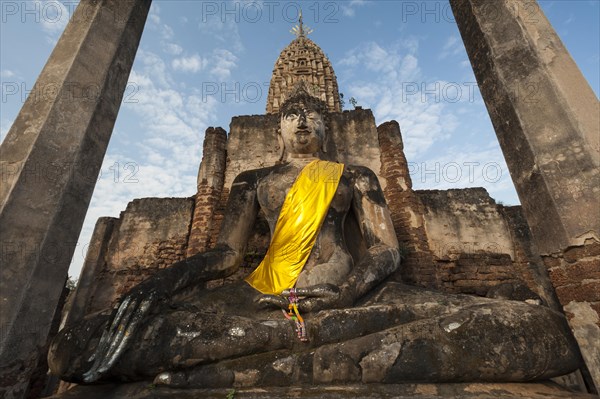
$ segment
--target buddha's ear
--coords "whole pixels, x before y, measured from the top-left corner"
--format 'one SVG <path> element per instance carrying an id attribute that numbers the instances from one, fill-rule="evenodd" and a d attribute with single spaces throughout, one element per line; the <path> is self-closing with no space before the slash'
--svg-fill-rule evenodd
<path id="1" fill-rule="evenodd" d="M 285 145 L 281 134 L 281 130 L 278 128 L 276 132 L 279 148 L 279 161 L 282 162 L 284 161 L 285 153 Z"/>

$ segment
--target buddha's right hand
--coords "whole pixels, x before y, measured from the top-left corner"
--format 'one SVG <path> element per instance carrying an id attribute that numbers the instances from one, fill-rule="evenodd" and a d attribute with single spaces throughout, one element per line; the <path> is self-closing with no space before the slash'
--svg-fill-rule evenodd
<path id="1" fill-rule="evenodd" d="M 126 349 L 131 339 L 135 334 L 140 323 L 152 308 L 162 296 L 158 289 L 151 285 L 142 283 L 135 287 L 124 297 L 120 301 L 115 307 L 110 320 L 102 335 L 94 353 L 89 360 L 94 362 L 92 366 L 83 376 L 84 382 L 92 382 L 97 381 L 108 372 Z"/>

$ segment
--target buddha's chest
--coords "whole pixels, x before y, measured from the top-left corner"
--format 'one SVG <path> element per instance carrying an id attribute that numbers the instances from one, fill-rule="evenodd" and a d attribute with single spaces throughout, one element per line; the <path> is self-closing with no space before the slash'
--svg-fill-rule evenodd
<path id="1" fill-rule="evenodd" d="M 298 175 L 298 170 L 284 170 L 273 172 L 261 179 L 257 187 L 257 191 L 258 201 L 268 221 L 274 223 L 277 219 L 282 206 L 288 193 L 292 187 Z M 345 212 L 349 209 L 352 198 L 352 191 L 351 182 L 346 175 L 342 175 L 335 194 L 330 205 L 330 209 L 332 208 L 341 213 Z M 331 184 L 329 182 L 319 184 Z"/>

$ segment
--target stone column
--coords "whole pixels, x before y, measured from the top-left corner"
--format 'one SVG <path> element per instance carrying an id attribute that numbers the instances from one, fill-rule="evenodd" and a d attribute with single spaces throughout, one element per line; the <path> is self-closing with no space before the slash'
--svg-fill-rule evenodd
<path id="1" fill-rule="evenodd" d="M 72 256 L 111 134 L 152 0 L 82 0 L 76 10 L 0 148 L 0 228 L 2 263 L 0 270 L 0 397 L 19 398 L 24 396 L 30 374 L 45 343 Z"/>
<path id="2" fill-rule="evenodd" d="M 109 250 L 110 239 L 114 230 L 118 228 L 119 219 L 112 217 L 102 217 L 97 220 L 89 245 L 86 256 L 78 282 L 69 304 L 65 310 L 67 313 L 64 323 L 64 327 L 70 327 L 82 320 L 88 310 L 99 276 L 104 270 L 107 254 Z"/>
<path id="3" fill-rule="evenodd" d="M 563 282 L 551 277 L 596 386 L 600 386 L 600 348 L 597 343 L 600 336 L 600 324 L 598 313 L 600 306 L 598 267 L 589 267 L 589 263 L 599 260 L 600 212 L 598 200 L 600 193 L 600 110 L 597 98 L 536 2 L 532 0 L 449 0 L 484 99 L 536 244 L 543 256 L 561 257 L 568 249 L 581 247 L 582 257 L 561 266 L 558 262 L 545 263 L 562 267 L 567 275 L 574 269 L 581 271 L 577 279 L 567 280 L 569 286 L 562 296 L 559 287 Z"/>

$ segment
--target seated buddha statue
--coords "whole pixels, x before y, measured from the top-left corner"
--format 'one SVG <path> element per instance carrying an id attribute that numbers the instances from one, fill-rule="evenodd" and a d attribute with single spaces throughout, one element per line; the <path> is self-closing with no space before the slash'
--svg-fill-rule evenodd
<path id="1" fill-rule="evenodd" d="M 113 310 L 87 316 L 81 323 L 62 330 L 50 346 L 49 363 L 52 372 L 67 381 L 78 382 L 150 380 L 175 387 L 203 387 L 281 385 L 342 382 L 461 381 L 528 381 L 566 374 L 582 364 L 579 353 L 563 316 L 545 307 L 518 302 L 440 293 L 389 281 L 388 277 L 401 267 L 399 247 L 386 203 L 376 175 L 366 167 L 340 164 L 326 159 L 326 105 L 300 84 L 281 107 L 279 137 L 283 150 L 281 162 L 274 166 L 243 172 L 233 182 L 216 247 L 161 270 L 129 291 Z M 240 265 L 259 210 L 263 211 L 271 231 L 271 241 L 263 262 L 245 279 L 210 289 L 196 289 L 207 281 L 233 275 Z M 342 232 L 349 214 L 357 220 L 366 249 L 359 259 L 352 258 Z"/>

